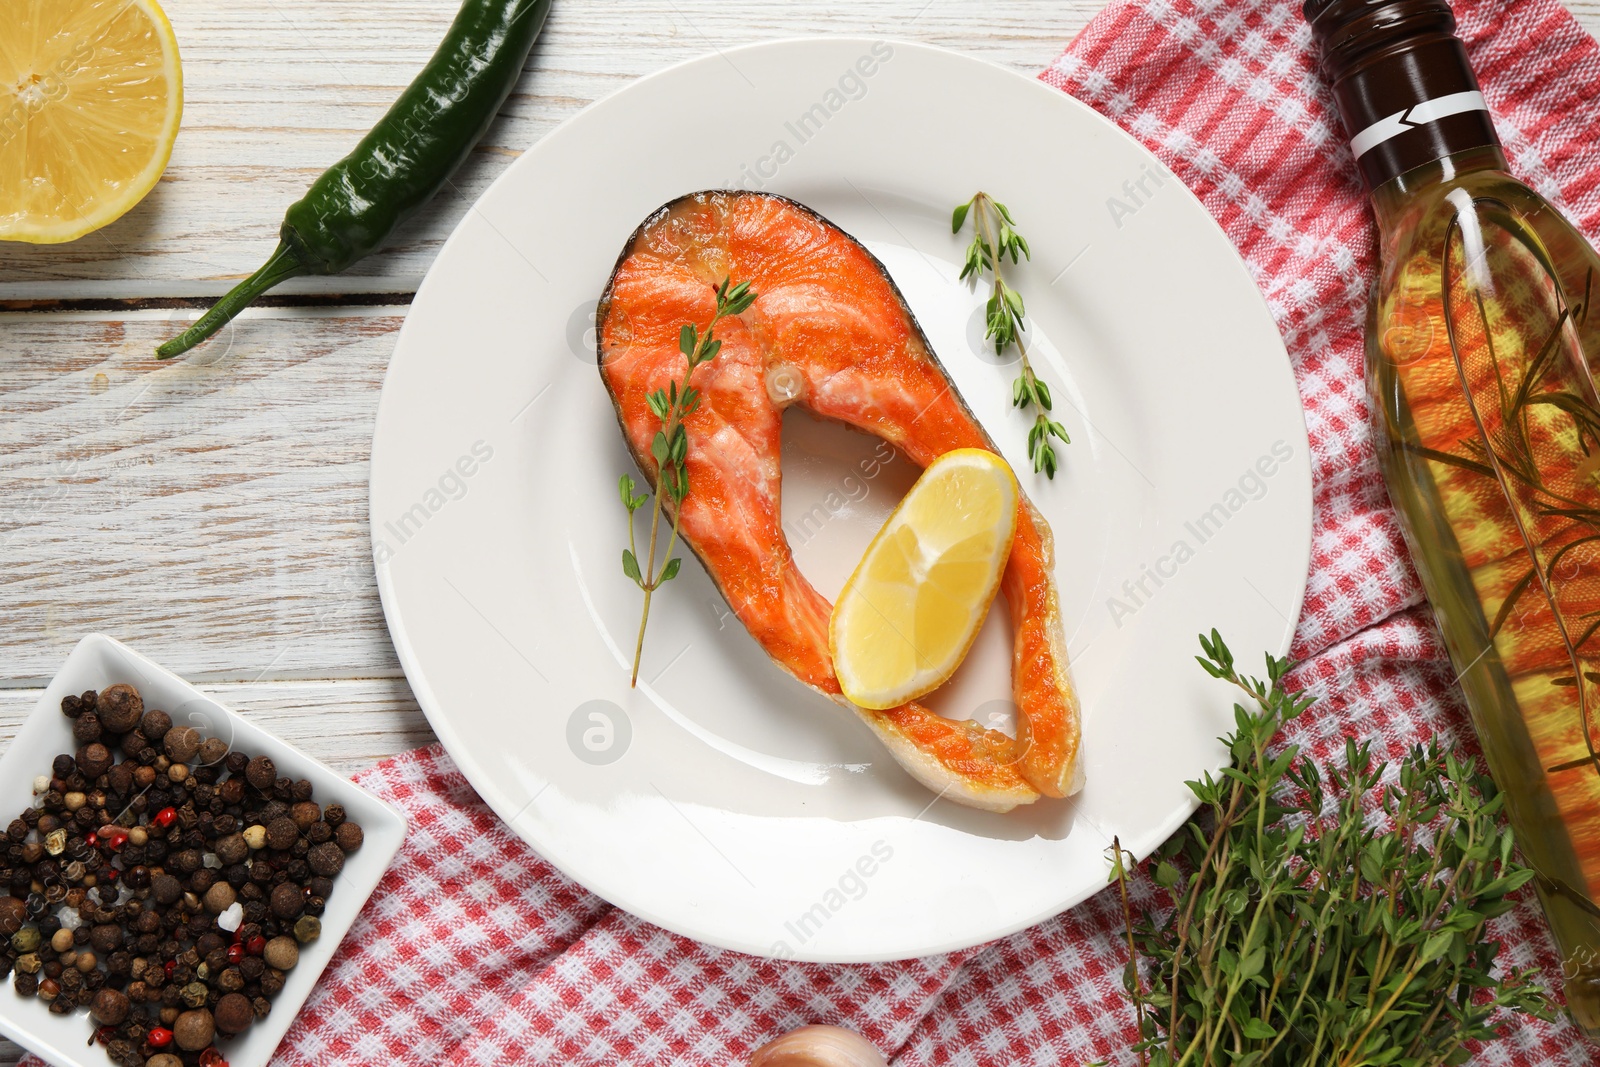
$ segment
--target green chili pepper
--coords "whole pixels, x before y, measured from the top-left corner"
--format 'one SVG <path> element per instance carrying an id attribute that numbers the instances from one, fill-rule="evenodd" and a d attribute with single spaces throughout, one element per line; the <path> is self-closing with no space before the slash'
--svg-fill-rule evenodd
<path id="1" fill-rule="evenodd" d="M 350 154 L 326 171 L 286 213 L 277 250 L 264 266 L 229 292 L 185 332 L 156 349 L 162 360 L 182 353 L 207 339 L 265 291 L 295 275 L 334 275 L 377 249 L 396 227 L 436 194 L 481 138 L 516 83 L 553 0 L 466 0 L 434 56 L 378 123 Z"/>

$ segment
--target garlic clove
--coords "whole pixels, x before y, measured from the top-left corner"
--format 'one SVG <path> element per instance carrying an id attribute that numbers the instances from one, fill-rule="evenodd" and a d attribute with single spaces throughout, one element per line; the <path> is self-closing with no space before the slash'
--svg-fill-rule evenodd
<path id="1" fill-rule="evenodd" d="M 861 1036 L 847 1029 L 824 1025 L 809 1025 L 791 1031 L 762 1046 L 752 1056 L 748 1067 L 886 1067 L 886 1061 L 880 1052 Z"/>

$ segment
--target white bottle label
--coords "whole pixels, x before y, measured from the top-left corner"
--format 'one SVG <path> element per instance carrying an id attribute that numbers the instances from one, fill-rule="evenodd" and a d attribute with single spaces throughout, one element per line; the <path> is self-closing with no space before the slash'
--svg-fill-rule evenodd
<path id="1" fill-rule="evenodd" d="M 1489 110 L 1481 91 L 1467 91 L 1447 95 L 1423 102 L 1388 116 L 1368 126 L 1353 137 L 1350 143 L 1354 155 L 1358 159 L 1369 150 L 1409 130 L 1450 116 L 1469 112 Z"/>

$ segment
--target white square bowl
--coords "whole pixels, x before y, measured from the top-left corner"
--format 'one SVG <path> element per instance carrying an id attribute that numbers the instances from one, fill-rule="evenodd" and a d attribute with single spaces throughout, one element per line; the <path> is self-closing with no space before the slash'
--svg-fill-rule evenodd
<path id="1" fill-rule="evenodd" d="M 320 939 L 302 947 L 298 964 L 290 971 L 269 1015 L 237 1038 L 227 1039 L 218 1047 L 232 1067 L 265 1067 L 337 948 L 399 850 L 407 827 L 403 816 L 389 804 L 244 719 L 177 676 L 111 638 L 91 633 L 77 644 L 0 760 L 0 827 L 33 803 L 32 782 L 36 775 L 49 773 L 54 755 L 76 751 L 70 720 L 59 710 L 63 696 L 122 682 L 136 686 L 147 708 L 167 710 L 176 725 L 193 725 L 203 736 L 219 736 L 248 755 L 271 757 L 280 776 L 311 781 L 318 804 L 339 803 L 364 832 L 363 846 L 348 856 L 328 899 Z M 86 1044 L 95 1029 L 84 1007 L 63 1015 L 52 1015 L 42 1001 L 17 995 L 7 981 L 0 983 L 0 1032 L 58 1067 L 113 1067 L 104 1047 Z"/>

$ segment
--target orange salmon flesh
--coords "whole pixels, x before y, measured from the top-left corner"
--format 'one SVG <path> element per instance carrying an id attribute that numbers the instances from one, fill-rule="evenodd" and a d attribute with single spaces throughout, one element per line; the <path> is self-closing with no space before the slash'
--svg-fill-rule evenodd
<path id="1" fill-rule="evenodd" d="M 692 383 L 703 394 L 699 408 L 687 418 L 689 493 L 682 506 L 681 533 L 744 626 L 775 661 L 804 683 L 858 714 L 911 775 L 951 800 L 994 811 L 1076 792 L 1082 785 L 1079 707 L 1068 672 L 1053 570 L 1052 532 L 1025 495 L 1020 498 L 1016 537 L 1002 581 L 1014 632 L 1013 693 L 1019 713 L 1016 738 L 974 722 L 945 718 L 914 701 L 882 712 L 858 708 L 842 696 L 828 648 L 831 605 L 798 570 L 780 522 L 780 435 L 784 407 L 791 404 L 886 440 L 921 467 L 957 448 L 997 449 L 956 392 L 884 266 L 852 237 L 798 203 L 772 194 L 704 191 L 675 200 L 651 215 L 629 239 L 599 305 L 599 368 L 629 447 L 649 482 L 656 480 L 649 446 L 661 422 L 649 409 L 647 395 L 684 375 L 678 335 L 686 322 L 703 329 L 716 310 L 715 288 L 727 276 L 760 294 L 748 310 L 715 326 L 721 353 L 696 369 Z M 780 405 L 768 395 L 767 374 L 780 366 L 804 382 L 796 399 Z"/>

